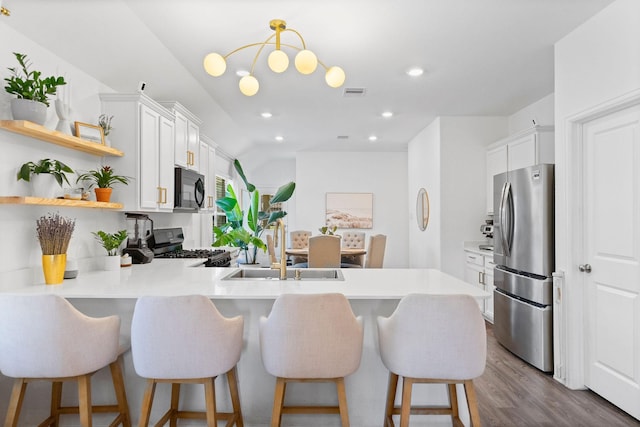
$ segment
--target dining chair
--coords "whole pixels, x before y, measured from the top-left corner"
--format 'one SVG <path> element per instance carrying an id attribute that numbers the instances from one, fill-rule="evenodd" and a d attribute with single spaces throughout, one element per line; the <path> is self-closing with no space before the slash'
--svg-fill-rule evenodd
<path id="1" fill-rule="evenodd" d="M 378 343 L 382 362 L 389 371 L 387 396 L 383 426 L 394 427 L 393 415 L 400 415 L 400 427 L 409 427 L 409 415 L 450 415 L 454 425 L 462 425 L 459 417 L 456 384 L 463 384 L 466 395 L 472 427 L 479 427 L 481 423 L 473 380 L 481 375 L 485 369 L 487 349 L 485 324 L 476 301 L 468 295 L 443 295 L 409 294 L 400 301 L 395 311 L 388 318 L 378 317 Z M 411 406 L 412 385 L 419 383 L 445 384 L 449 393 L 449 406 Z M 402 377 L 402 395 L 400 407 L 394 405 L 399 377 Z"/>
<path id="2" fill-rule="evenodd" d="M 282 414 L 339 414 L 342 427 L 349 427 L 349 422 L 347 401 L 344 378 L 355 372 L 359 367 L 362 355 L 363 343 L 363 318 L 355 316 L 348 300 L 343 294 L 335 293 L 325 294 L 283 294 L 276 299 L 268 317 L 261 317 L 259 328 L 260 347 L 263 364 L 267 372 L 276 377 L 276 382 L 272 412 L 271 427 L 280 427 Z M 285 405 L 285 395 L 287 384 L 293 382 L 309 383 L 324 382 L 335 383 L 338 396 L 338 405 Z"/>
<path id="3" fill-rule="evenodd" d="M 114 315 L 101 318 L 87 317 L 64 298 L 51 294 L 33 295 L 0 295 L 0 373 L 15 380 L 6 414 L 5 427 L 13 427 L 17 425 L 28 383 L 39 381 L 51 382 L 50 416 L 39 425 L 61 425 L 59 416 L 67 414 L 79 414 L 81 427 L 92 427 L 93 412 L 113 412 L 118 414 L 111 426 L 120 425 L 130 427 L 131 423 L 122 370 L 122 354 L 130 347 L 120 344 L 120 318 Z M 117 404 L 105 405 L 92 405 L 92 375 L 106 366 L 110 368 Z M 63 383 L 72 381 L 77 384 L 78 406 L 62 406 Z"/>
<path id="4" fill-rule="evenodd" d="M 357 249 L 364 249 L 366 236 L 365 232 L 355 231 L 347 231 L 342 234 L 341 244 L 342 248 Z M 342 255 L 341 262 L 344 265 L 359 267 L 364 267 L 364 255 Z"/>
<path id="5" fill-rule="evenodd" d="M 385 252 L 386 242 L 386 235 L 378 234 L 369 237 L 369 245 L 367 251 L 366 259 L 364 267 L 367 268 L 382 268 L 383 266 Z"/>
<path id="6" fill-rule="evenodd" d="M 339 236 L 323 235 L 309 237 L 309 251 L 308 268 L 340 268 L 341 264 L 341 255 L 340 248 L 341 240 Z"/>
<path id="7" fill-rule="evenodd" d="M 290 247 L 293 249 L 301 249 L 309 247 L 309 239 L 311 236 L 311 231 L 303 230 L 290 231 Z M 292 256 L 292 264 L 296 264 L 303 263 L 307 262 L 307 257 L 301 256 Z"/>

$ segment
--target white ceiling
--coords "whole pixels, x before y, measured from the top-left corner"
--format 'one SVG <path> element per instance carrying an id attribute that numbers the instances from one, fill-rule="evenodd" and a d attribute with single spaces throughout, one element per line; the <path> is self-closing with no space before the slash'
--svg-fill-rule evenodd
<path id="1" fill-rule="evenodd" d="M 201 130 L 230 155 L 268 158 L 267 153 L 283 157 L 300 150 L 406 150 L 407 142 L 436 117 L 443 115 L 509 115 L 553 92 L 553 44 L 612 1 L 606 0 L 211 0 L 4 0 L 3 5 L 11 10 L 13 16 L 1 20 L 119 92 L 133 92 L 140 80 L 147 82 L 146 93 L 156 100 L 178 100 L 205 121 Z M 266 68 L 266 54 L 261 54 L 254 73 L 260 82 L 260 92 L 251 98 L 238 93 L 236 69 L 249 68 L 256 51 L 231 55 L 225 76 L 214 78 L 204 73 L 202 57 L 212 51 L 225 54 L 244 44 L 263 41 L 272 33 L 267 24 L 273 17 L 286 20 L 289 27 L 300 32 L 307 44 L 326 65 L 340 65 L 348 75 L 344 87 L 337 90 L 327 87 L 321 67 L 309 76 L 300 76 L 292 66 L 284 74 L 276 75 Z M 344 88 L 367 88 L 365 97 L 344 98 Z M 406 69 L 416 65 L 425 68 L 425 75 L 412 79 L 405 74 Z M 379 114 L 386 109 L 394 112 L 394 118 L 384 120 Z M 274 114 L 268 121 L 259 116 L 264 110 Z M 297 44 L 289 32 L 282 41 Z M 286 139 L 280 145 L 273 140 L 277 134 Z M 379 137 L 375 144 L 368 141 L 370 134 Z M 348 136 L 348 140 L 337 140 L 338 135 Z"/>

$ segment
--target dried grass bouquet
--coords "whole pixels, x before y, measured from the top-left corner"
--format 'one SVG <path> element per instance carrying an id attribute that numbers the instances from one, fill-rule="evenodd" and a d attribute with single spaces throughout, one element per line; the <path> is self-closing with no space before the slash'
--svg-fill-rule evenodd
<path id="1" fill-rule="evenodd" d="M 43 255 L 49 255 L 66 254 L 73 231 L 75 227 L 75 219 L 66 218 L 57 214 L 50 213 L 45 216 L 40 217 L 37 221 L 37 234 L 41 247 Z"/>

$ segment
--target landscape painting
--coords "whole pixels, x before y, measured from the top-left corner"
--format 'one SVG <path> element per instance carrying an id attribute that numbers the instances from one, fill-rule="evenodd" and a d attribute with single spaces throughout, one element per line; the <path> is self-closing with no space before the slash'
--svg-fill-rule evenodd
<path id="1" fill-rule="evenodd" d="M 373 227 L 373 193 L 326 193 L 326 225 L 330 227 L 335 226 L 342 229 L 369 229 Z"/>

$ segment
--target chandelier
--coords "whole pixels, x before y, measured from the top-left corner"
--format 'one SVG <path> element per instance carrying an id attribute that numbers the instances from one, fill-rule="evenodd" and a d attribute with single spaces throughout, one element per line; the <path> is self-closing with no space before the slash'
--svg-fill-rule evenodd
<path id="1" fill-rule="evenodd" d="M 345 74 L 342 68 L 335 66 L 328 67 L 318 59 L 314 53 L 306 48 L 305 41 L 298 31 L 291 29 L 287 29 L 285 21 L 278 19 L 270 20 L 270 28 L 276 32 L 270 36 L 263 42 L 253 43 L 238 48 L 224 56 L 217 53 L 210 53 L 204 57 L 204 67 L 207 73 L 215 77 L 221 76 L 226 70 L 226 59 L 233 54 L 246 48 L 260 46 L 254 58 L 249 74 L 242 77 L 239 82 L 239 86 L 241 93 L 247 96 L 254 96 L 259 91 L 259 83 L 254 74 L 254 70 L 258 57 L 267 45 L 274 45 L 275 49 L 268 55 L 268 66 L 274 73 L 282 73 L 289 67 L 289 57 L 280 47 L 287 47 L 298 51 L 294 61 L 296 69 L 302 74 L 306 75 L 314 72 L 319 64 L 325 69 L 325 81 L 330 87 L 335 88 L 342 86 L 345 80 Z M 301 46 L 281 43 L 280 37 L 282 32 L 292 32 L 296 34 L 301 42 Z"/>

